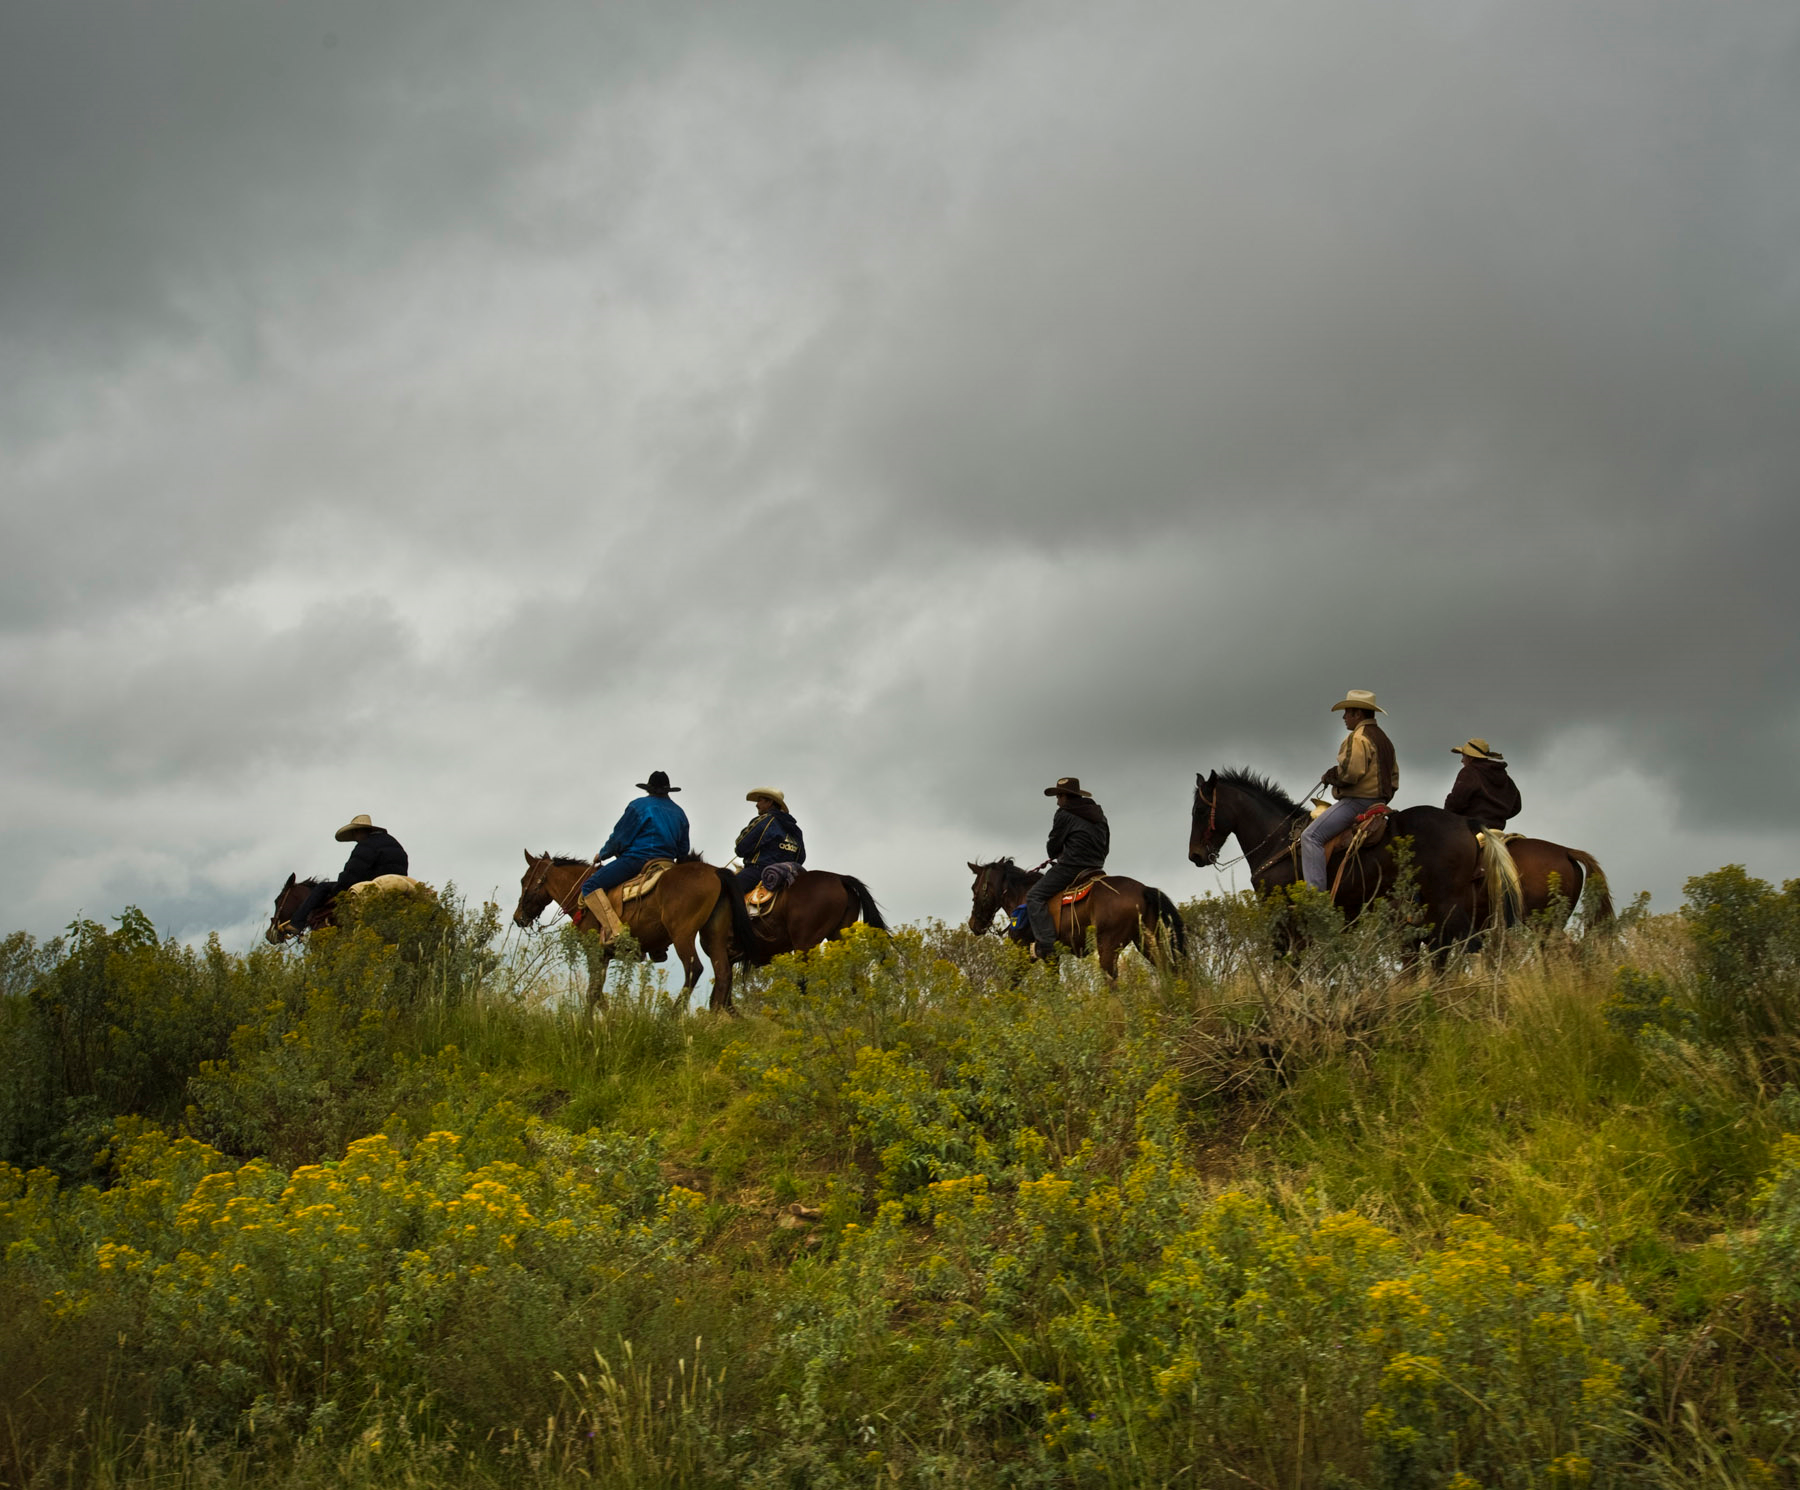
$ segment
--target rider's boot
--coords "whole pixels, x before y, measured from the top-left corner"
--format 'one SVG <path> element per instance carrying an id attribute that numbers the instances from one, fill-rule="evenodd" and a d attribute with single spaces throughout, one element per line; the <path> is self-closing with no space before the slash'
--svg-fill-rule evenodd
<path id="1" fill-rule="evenodd" d="M 596 920 L 602 942 L 611 944 L 626 928 L 618 913 L 613 907 L 605 890 L 597 889 L 582 898 L 582 904 Z"/>

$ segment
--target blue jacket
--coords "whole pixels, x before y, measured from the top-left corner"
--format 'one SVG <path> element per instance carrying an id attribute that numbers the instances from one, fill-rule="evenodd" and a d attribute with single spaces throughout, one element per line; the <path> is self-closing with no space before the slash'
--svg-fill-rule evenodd
<path id="1" fill-rule="evenodd" d="M 786 812 L 779 811 L 758 816 L 738 835 L 734 850 L 746 866 L 764 867 L 785 862 L 805 864 L 805 850 L 803 834 L 794 818 Z"/>
<path id="2" fill-rule="evenodd" d="M 689 825 L 685 812 L 668 797 L 645 795 L 631 802 L 618 821 L 605 845 L 599 851 L 598 858 L 659 859 L 681 860 L 690 854 Z"/>

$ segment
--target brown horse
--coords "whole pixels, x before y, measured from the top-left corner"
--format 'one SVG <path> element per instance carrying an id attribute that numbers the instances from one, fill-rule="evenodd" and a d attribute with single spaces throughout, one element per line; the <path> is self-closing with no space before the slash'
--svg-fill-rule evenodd
<path id="1" fill-rule="evenodd" d="M 749 935 L 735 940 L 739 957 L 752 966 L 761 966 L 778 955 L 811 949 L 835 937 L 859 920 L 883 932 L 890 930 L 869 888 L 857 877 L 826 871 L 801 870 L 789 886 L 779 892 L 765 914 L 752 918 L 746 914 Z"/>
<path id="2" fill-rule="evenodd" d="M 694 858 L 670 867 L 649 893 L 628 903 L 620 914 L 645 954 L 662 963 L 673 945 L 684 968 L 683 995 L 692 992 L 704 969 L 695 944 L 697 940 L 712 962 L 714 978 L 709 1002 L 711 1009 L 732 1011 L 732 944 L 750 939 L 749 921 L 729 872 Z M 546 854 L 535 856 L 526 851 L 520 898 L 513 919 L 519 927 L 532 927 L 552 900 L 573 917 L 579 908 L 579 886 L 595 867 L 589 860 Z M 604 1004 L 604 983 L 612 952 L 606 950 L 590 972 L 589 1006 Z"/>
<path id="3" fill-rule="evenodd" d="M 273 914 L 265 931 L 265 940 L 272 944 L 282 944 L 304 933 L 336 925 L 334 900 L 329 900 L 312 912 L 305 927 L 294 927 L 292 920 L 312 890 L 323 882 L 317 877 L 298 882 L 295 874 L 290 874 L 286 883 L 275 898 Z"/>
<path id="4" fill-rule="evenodd" d="M 1479 846 L 1465 818 L 1434 807 L 1420 806 L 1393 811 L 1386 840 L 1374 848 L 1360 850 L 1342 870 L 1337 856 L 1330 866 L 1337 904 L 1349 920 L 1393 889 L 1402 868 L 1394 850 L 1397 840 L 1408 839 L 1419 901 L 1428 930 L 1425 942 L 1441 959 L 1453 949 L 1476 944 L 1485 925 L 1479 882 L 1487 870 L 1498 884 L 1504 851 L 1490 839 Z M 1272 782 L 1246 769 L 1198 776 L 1190 827 L 1189 860 L 1197 866 L 1215 865 L 1225 840 L 1235 835 L 1257 891 L 1265 895 L 1301 880 L 1297 849 L 1290 846 L 1309 818 L 1306 810 Z"/>
<path id="5" fill-rule="evenodd" d="M 1100 966 L 1109 979 L 1117 977 L 1118 957 L 1126 946 L 1135 945 L 1148 960 L 1156 957 L 1160 931 L 1166 927 L 1168 940 L 1178 955 L 1186 950 L 1185 926 L 1176 907 L 1164 892 L 1127 877 L 1108 875 L 1081 900 L 1066 908 L 1060 904 L 1060 895 L 1050 904 L 1059 942 L 1084 955 L 1090 929 L 1094 933 Z M 967 863 L 974 876 L 970 929 L 980 935 L 990 929 L 997 911 L 1015 912 L 1023 904 L 1029 889 L 1042 878 L 1041 872 L 1021 869 L 1010 857 L 983 864 Z"/>
<path id="6" fill-rule="evenodd" d="M 1523 920 L 1550 912 L 1554 903 L 1559 918 L 1555 929 L 1560 929 L 1581 903 L 1585 887 L 1594 893 L 1587 924 L 1594 927 L 1607 926 L 1615 917 L 1607 879 L 1597 860 L 1587 852 L 1536 838 L 1517 836 L 1504 844 L 1519 874 Z"/>

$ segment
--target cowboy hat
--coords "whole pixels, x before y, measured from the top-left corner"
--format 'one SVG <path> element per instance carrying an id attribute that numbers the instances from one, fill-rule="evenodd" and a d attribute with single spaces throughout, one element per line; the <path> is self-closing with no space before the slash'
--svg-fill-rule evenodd
<path id="1" fill-rule="evenodd" d="M 1386 713 L 1376 702 L 1376 696 L 1373 691 L 1361 689 L 1349 689 L 1344 698 L 1331 706 L 1331 711 L 1351 709 L 1360 709 L 1375 713 Z"/>
<path id="2" fill-rule="evenodd" d="M 1059 778 L 1056 785 L 1043 791 L 1046 796 L 1054 796 L 1066 794 L 1092 800 L 1092 793 L 1082 789 L 1078 777 Z"/>
<path id="3" fill-rule="evenodd" d="M 376 827 L 368 814 L 358 814 L 334 833 L 335 840 L 341 842 L 349 841 L 356 833 L 364 831 L 386 831 Z"/>
<path id="4" fill-rule="evenodd" d="M 745 800 L 755 803 L 759 798 L 767 798 L 775 801 L 782 810 L 786 810 L 785 794 L 778 789 L 762 787 L 753 789 L 746 794 Z"/>
<path id="5" fill-rule="evenodd" d="M 671 786 L 669 775 L 665 771 L 657 770 L 651 773 L 647 782 L 636 784 L 638 789 L 654 795 L 665 795 L 680 791 L 682 788 Z"/>
<path id="6" fill-rule="evenodd" d="M 1470 758 L 1494 761 L 1504 763 L 1505 759 L 1501 753 L 1491 748 L 1486 740 L 1478 737 L 1472 737 L 1464 745 L 1452 748 L 1452 752 Z"/>

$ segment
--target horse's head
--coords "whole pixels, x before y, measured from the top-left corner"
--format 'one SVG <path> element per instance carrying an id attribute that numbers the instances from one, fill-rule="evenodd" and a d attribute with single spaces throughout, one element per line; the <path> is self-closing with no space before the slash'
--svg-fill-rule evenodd
<path id="1" fill-rule="evenodd" d="M 991 929 L 996 914 L 1003 909 L 1007 894 L 1008 871 L 1014 868 L 1010 860 L 1003 859 L 983 865 L 969 861 L 968 866 L 974 875 L 971 916 L 969 924 L 970 930 L 980 935 Z"/>
<path id="2" fill-rule="evenodd" d="M 524 928 L 533 926 L 553 898 L 549 883 L 554 860 L 547 851 L 541 856 L 533 856 L 527 851 L 523 851 L 527 868 L 521 880 L 521 894 L 513 916 L 515 925 Z"/>
<path id="3" fill-rule="evenodd" d="M 268 926 L 265 931 L 265 940 L 271 944 L 281 944 L 293 938 L 298 933 L 289 920 L 292 914 L 297 909 L 300 896 L 297 892 L 297 875 L 291 872 L 285 884 L 275 898 L 273 912 Z M 305 887 L 298 887 L 303 894 Z"/>
<path id="4" fill-rule="evenodd" d="M 1216 863 L 1222 845 L 1230 830 L 1229 825 L 1219 823 L 1219 811 L 1222 788 L 1215 771 L 1205 778 L 1196 772 L 1196 789 L 1193 802 L 1188 855 L 1190 862 L 1200 868 Z"/>

